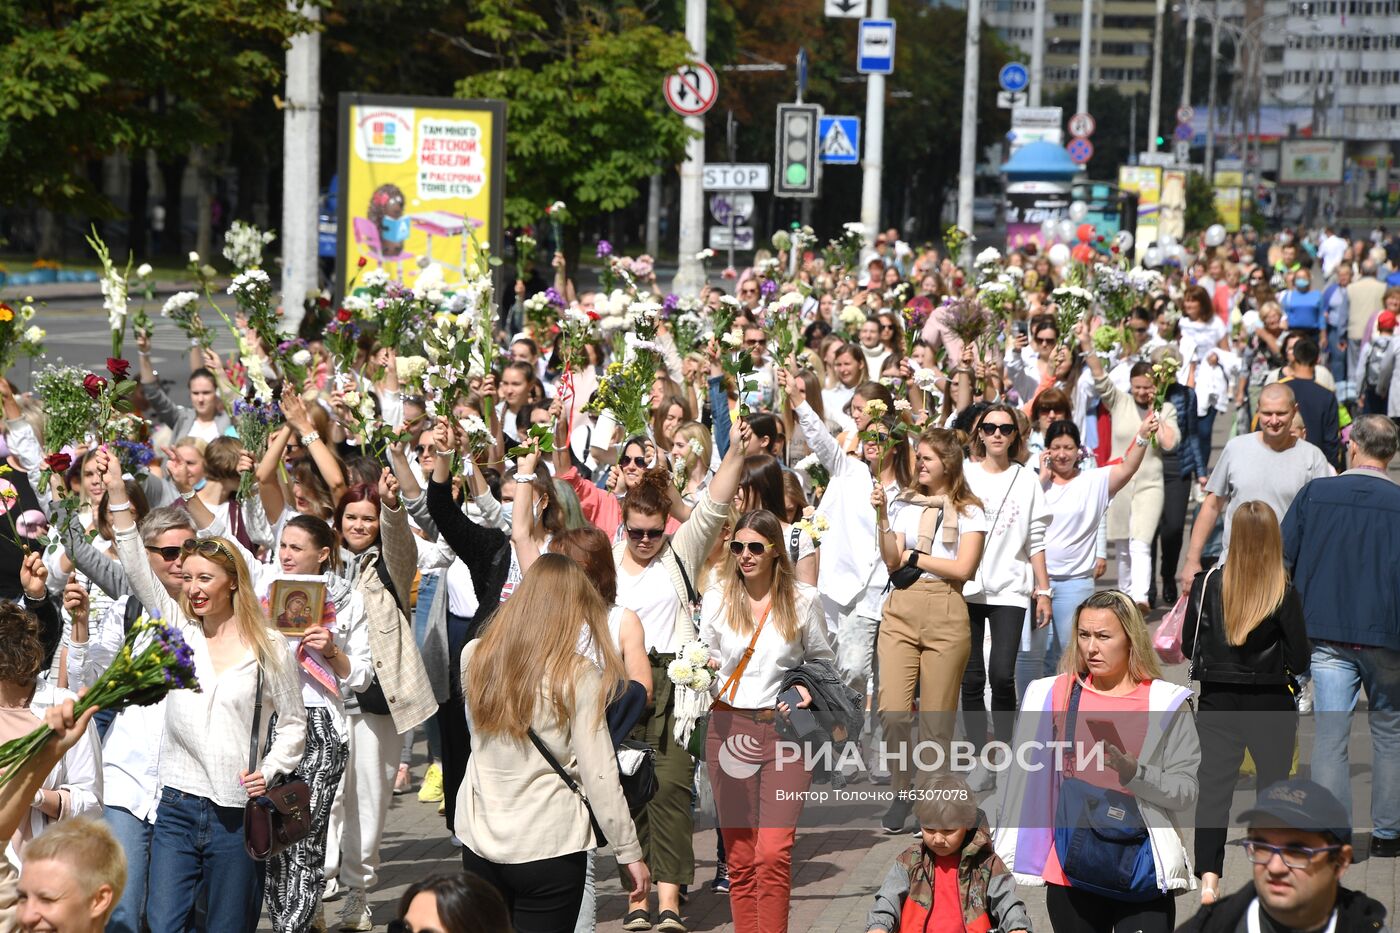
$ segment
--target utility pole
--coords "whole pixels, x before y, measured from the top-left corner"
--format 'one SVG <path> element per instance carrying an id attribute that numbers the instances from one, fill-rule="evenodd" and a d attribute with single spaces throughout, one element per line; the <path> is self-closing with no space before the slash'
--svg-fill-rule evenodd
<path id="1" fill-rule="evenodd" d="M 648 255 L 655 257 L 659 254 L 660 244 L 660 217 L 663 182 L 662 176 L 659 171 L 650 176 L 648 186 L 648 204 L 645 237 L 645 250 Z"/>
<path id="2" fill-rule="evenodd" d="M 1148 150 L 1154 153 L 1158 151 L 1157 138 L 1159 133 L 1162 75 L 1163 29 L 1166 0 L 1157 0 L 1156 6 L 1153 45 L 1153 58 L 1150 93 L 1148 125 Z"/>
<path id="3" fill-rule="evenodd" d="M 678 271 L 671 287 L 678 294 L 695 294 L 705 282 L 702 265 L 696 257 L 703 247 L 704 199 L 702 183 L 705 157 L 704 116 L 684 118 L 685 127 L 693 134 L 686 144 L 686 158 L 680 169 L 679 242 Z M 706 51 L 707 0 L 686 0 L 685 10 L 686 36 L 693 58 L 698 61 L 704 60 Z"/>
<path id="4" fill-rule="evenodd" d="M 1041 107 L 1044 67 L 1045 41 L 1045 30 L 1047 14 L 1048 0 L 1035 0 L 1032 34 L 1032 43 L 1030 69 L 1029 106 Z"/>
<path id="5" fill-rule="evenodd" d="M 1077 99 L 1077 113 L 1087 113 L 1090 81 L 1090 51 L 1092 42 L 1093 0 L 1082 0 Z"/>
<path id="6" fill-rule="evenodd" d="M 1216 123 L 1217 81 L 1219 46 L 1219 0 L 1212 0 L 1210 55 L 1210 65 L 1206 121 L 1206 142 L 1204 158 L 1205 175 L 1207 180 L 1213 182 L 1214 153 L 1216 137 Z"/>
<path id="7" fill-rule="evenodd" d="M 282 262 L 281 293 L 284 327 L 295 335 L 304 313 L 304 300 L 318 289 L 319 112 L 320 90 L 320 32 L 308 31 L 293 37 L 286 55 L 286 96 L 284 118 L 283 213 L 280 233 Z M 320 9 L 315 4 L 289 0 L 289 9 L 299 9 L 308 20 L 320 20 Z"/>
<path id="8" fill-rule="evenodd" d="M 1186 32 L 1182 90 L 1180 104 L 1182 108 L 1192 107 L 1192 87 L 1197 5 L 1198 0 L 1188 0 Z"/>
<path id="9" fill-rule="evenodd" d="M 872 242 L 881 222 L 884 120 L 885 110 L 886 76 L 882 74 L 868 74 L 864 148 L 860 220 Z M 888 0 L 871 0 L 871 19 L 888 19 Z"/>
<path id="10" fill-rule="evenodd" d="M 972 234 L 974 225 L 975 174 L 977 157 L 977 122 L 980 45 L 980 0 L 967 0 L 967 15 L 964 84 L 957 223 L 960 229 Z M 971 239 L 964 247 L 964 257 L 958 257 L 956 261 L 969 262 L 972 255 Z"/>

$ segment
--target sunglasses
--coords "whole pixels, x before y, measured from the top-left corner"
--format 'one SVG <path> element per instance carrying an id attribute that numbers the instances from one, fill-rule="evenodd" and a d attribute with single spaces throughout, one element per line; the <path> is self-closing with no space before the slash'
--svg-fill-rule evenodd
<path id="1" fill-rule="evenodd" d="M 628 456 L 624 455 L 619 457 L 619 466 L 624 468 L 630 465 L 634 465 L 640 469 L 646 469 L 648 464 L 645 456 Z"/>
<path id="2" fill-rule="evenodd" d="M 432 449 L 430 445 L 420 445 L 415 448 L 420 457 L 432 455 Z"/>
<path id="3" fill-rule="evenodd" d="M 145 548 L 148 552 L 158 554 L 161 558 L 167 562 L 173 562 L 180 558 L 185 548 L 193 545 L 195 539 L 190 539 L 177 546 L 153 546 L 147 545 Z"/>
<path id="4" fill-rule="evenodd" d="M 890 331 L 894 330 L 894 325 L 890 323 L 883 323 L 879 326 L 882 331 Z"/>
<path id="5" fill-rule="evenodd" d="M 206 539 L 187 539 L 180 547 L 181 554 L 185 556 L 197 555 L 211 559 L 222 554 L 231 560 L 233 556 L 227 547 L 215 539 L 210 538 Z"/>
<path id="6" fill-rule="evenodd" d="M 1014 436 L 1017 432 L 1017 427 L 1013 424 L 1002 424 L 982 423 L 979 428 L 984 435 L 989 437 L 999 433 L 1005 437 L 1009 437 Z"/>
<path id="7" fill-rule="evenodd" d="M 1130 329 L 1134 334 L 1141 335 L 1147 334 L 1150 329 L 1146 326 L 1141 327 L 1131 327 Z"/>
<path id="8" fill-rule="evenodd" d="M 641 541 L 645 540 L 658 539 L 665 536 L 665 528 L 655 529 L 631 528 L 629 527 L 625 530 L 629 538 L 634 541 Z"/>
<path id="9" fill-rule="evenodd" d="M 1041 338 L 1037 337 L 1033 339 L 1036 346 L 1052 346 L 1056 343 L 1055 338 Z"/>
<path id="10" fill-rule="evenodd" d="M 741 556 L 746 549 L 750 555 L 756 556 L 760 556 L 773 546 L 771 543 L 763 542 L 750 542 L 730 541 L 729 546 L 731 554 L 735 556 Z"/>

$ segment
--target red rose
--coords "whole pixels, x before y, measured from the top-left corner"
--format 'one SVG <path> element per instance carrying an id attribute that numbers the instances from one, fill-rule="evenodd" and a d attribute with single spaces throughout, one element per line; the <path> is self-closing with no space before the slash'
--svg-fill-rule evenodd
<path id="1" fill-rule="evenodd" d="M 343 323 L 350 322 L 352 318 L 352 314 L 349 310 L 342 307 L 337 312 L 336 316 L 337 320 Z"/>
<path id="2" fill-rule="evenodd" d="M 88 373 L 83 380 L 83 389 L 93 398 L 98 398 L 101 394 L 107 383 L 105 379 L 93 373 Z"/>
<path id="3" fill-rule="evenodd" d="M 360 256 L 357 264 L 359 268 L 364 268 L 367 264 L 367 258 L 363 256 Z"/>
<path id="4" fill-rule="evenodd" d="M 108 358 L 105 366 L 114 379 L 123 380 L 127 378 L 130 369 L 130 365 L 129 361 L 119 358 Z"/>
<path id="5" fill-rule="evenodd" d="M 600 320 L 600 315 L 593 311 L 588 311 L 587 314 L 591 322 L 596 322 Z"/>
<path id="6" fill-rule="evenodd" d="M 48 469 L 55 473 L 64 473 L 72 466 L 72 459 L 70 455 L 63 453 L 57 453 L 49 455 L 45 459 L 45 464 Z"/>

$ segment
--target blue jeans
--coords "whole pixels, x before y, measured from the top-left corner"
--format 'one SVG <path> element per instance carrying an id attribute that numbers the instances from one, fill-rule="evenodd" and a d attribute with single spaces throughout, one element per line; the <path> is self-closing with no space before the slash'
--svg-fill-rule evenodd
<path id="1" fill-rule="evenodd" d="M 243 842 L 243 807 L 221 807 L 207 799 L 166 787 L 163 791 L 152 836 L 149 877 L 161 879 L 150 887 L 147 904 L 147 919 L 152 933 L 183 933 L 191 929 L 190 918 L 200 889 L 207 893 L 206 933 L 254 933 L 257 927 L 263 899 L 264 866 L 247 856 Z"/>
<path id="2" fill-rule="evenodd" d="M 1084 577 L 1053 580 L 1052 614 L 1054 622 L 1043 628 L 1029 628 L 1029 641 L 1024 639 L 1015 664 L 1018 708 L 1030 681 L 1055 674 L 1062 653 L 1072 634 L 1074 616 L 1078 606 L 1094 593 L 1096 582 L 1091 574 Z"/>
<path id="3" fill-rule="evenodd" d="M 108 827 L 123 849 L 127 862 L 127 880 L 121 897 L 113 911 L 106 928 L 109 933 L 141 933 L 146 903 L 148 872 L 153 826 L 123 808 L 104 806 L 104 817 Z"/>
<path id="4" fill-rule="evenodd" d="M 1311 769 L 1313 779 L 1334 793 L 1351 814 L 1352 805 L 1349 745 L 1352 718 L 1362 687 L 1366 691 L 1369 713 L 1368 717 L 1373 750 L 1371 812 L 1375 838 L 1400 838 L 1400 651 L 1381 648 L 1356 649 L 1329 642 L 1316 642 L 1312 650 L 1311 671 L 1314 687 L 1314 709 L 1316 732 Z"/>

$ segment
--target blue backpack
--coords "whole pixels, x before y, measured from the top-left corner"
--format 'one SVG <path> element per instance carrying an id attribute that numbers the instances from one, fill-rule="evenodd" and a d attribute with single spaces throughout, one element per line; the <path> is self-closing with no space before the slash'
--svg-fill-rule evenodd
<path id="1" fill-rule="evenodd" d="M 1160 897 L 1155 865 L 1147 830 L 1136 800 L 1132 795 L 1095 786 L 1075 777 L 1064 777 L 1061 782 L 1056 807 L 1054 830 L 1055 849 L 1063 871 L 1073 887 L 1119 901 L 1140 902 Z M 1077 713 L 1082 689 L 1076 677 L 1072 687 L 1067 718 L 1068 753 L 1073 756 Z"/>

